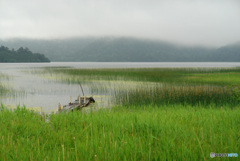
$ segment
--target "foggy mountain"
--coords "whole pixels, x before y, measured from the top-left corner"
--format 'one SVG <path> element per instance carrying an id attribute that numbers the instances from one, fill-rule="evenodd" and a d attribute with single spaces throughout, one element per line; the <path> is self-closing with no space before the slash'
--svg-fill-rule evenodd
<path id="1" fill-rule="evenodd" d="M 100 38 L 95 38 L 89 37 L 87 38 L 77 38 L 57 40 L 45 40 L 23 39 L 0 40 L 0 45 L 4 45 L 11 49 L 12 48 L 27 47 L 32 51 L 46 55 L 51 61 L 70 62 L 89 62 L 87 61 L 96 62 L 240 62 L 240 43 L 238 43 L 218 48 L 195 47 L 183 46 L 165 42 L 131 38 L 114 38 L 110 37 Z"/>

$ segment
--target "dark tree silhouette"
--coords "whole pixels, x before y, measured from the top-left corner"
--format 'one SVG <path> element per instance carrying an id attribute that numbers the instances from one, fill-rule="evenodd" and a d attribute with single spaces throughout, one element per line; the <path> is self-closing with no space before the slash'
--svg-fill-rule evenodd
<path id="1" fill-rule="evenodd" d="M 51 61 L 42 54 L 37 53 L 33 53 L 27 48 L 20 47 L 19 49 L 15 51 L 14 49 L 10 50 L 8 47 L 2 46 L 0 48 L 0 62 L 49 62 Z"/>

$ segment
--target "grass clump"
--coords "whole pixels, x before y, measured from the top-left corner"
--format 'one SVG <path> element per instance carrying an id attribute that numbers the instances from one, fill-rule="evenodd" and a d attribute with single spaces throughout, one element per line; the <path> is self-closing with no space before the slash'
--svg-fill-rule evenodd
<path id="1" fill-rule="evenodd" d="M 128 90 L 121 93 L 115 95 L 115 100 L 117 104 L 142 106 L 140 105 L 167 105 L 171 104 L 192 105 L 197 105 L 199 104 L 204 105 L 208 105 L 213 104 L 218 106 L 227 105 L 235 106 L 239 104 L 240 100 L 239 99 L 239 91 L 235 90 L 231 90 L 225 87 L 213 86 L 205 85 L 207 86 L 189 86 L 185 85 L 179 86 L 175 85 L 167 85 L 163 86 L 158 86 L 147 88 L 141 88 L 141 87 L 134 89 Z"/>
<path id="2" fill-rule="evenodd" d="M 239 152 L 240 135 L 239 131 L 240 125 L 240 113 L 239 108 L 231 109 L 225 106 L 221 109 L 216 109 L 213 105 L 207 109 L 199 107 L 175 105 L 158 107 L 145 106 L 140 109 L 133 106 L 130 109 L 122 106 L 111 110 L 101 110 L 97 112 L 84 113 L 78 112 L 56 115 L 52 115 L 50 120 L 47 124 L 40 115 L 22 108 L 18 108 L 14 111 L 10 111 L 2 107 L 0 111 L 0 125 L 1 129 L 0 134 L 0 160 L 210 160 L 210 152 Z"/>

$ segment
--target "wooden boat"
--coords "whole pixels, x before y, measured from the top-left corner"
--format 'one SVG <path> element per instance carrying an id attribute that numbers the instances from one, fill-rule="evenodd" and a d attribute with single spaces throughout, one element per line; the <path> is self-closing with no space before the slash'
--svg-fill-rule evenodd
<path id="1" fill-rule="evenodd" d="M 86 97 L 84 96 L 84 92 L 82 87 L 80 83 L 79 81 L 79 84 L 83 95 L 83 97 L 80 97 L 80 94 L 78 97 L 74 102 L 71 101 L 71 97 L 70 96 L 70 101 L 68 105 L 64 105 L 62 108 L 60 104 L 59 105 L 58 111 L 55 113 L 57 114 L 61 112 L 67 112 L 72 111 L 76 109 L 76 110 L 80 110 L 84 107 L 87 107 L 89 104 L 94 103 L 95 103 L 95 99 L 94 101 L 93 97 Z"/>
<path id="2" fill-rule="evenodd" d="M 95 99 L 94 101 L 93 97 L 82 97 L 78 96 L 78 98 L 73 102 L 71 102 L 71 98 L 70 96 L 70 101 L 68 105 L 64 105 L 62 108 L 60 104 L 59 105 L 58 112 L 57 110 L 56 114 L 62 112 L 68 112 L 72 111 L 76 109 L 76 110 L 80 110 L 84 107 L 86 107 L 92 103 L 95 103 Z"/>

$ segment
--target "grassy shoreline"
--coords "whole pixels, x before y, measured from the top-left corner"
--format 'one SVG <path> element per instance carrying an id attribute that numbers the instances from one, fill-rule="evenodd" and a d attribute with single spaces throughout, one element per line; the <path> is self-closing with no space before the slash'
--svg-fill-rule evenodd
<path id="1" fill-rule="evenodd" d="M 231 109 L 225 105 L 222 109 L 211 107 L 207 108 L 200 106 L 195 108 L 188 106 L 173 105 L 160 108 L 151 106 L 144 106 L 140 109 L 132 106 L 131 108 L 121 107 L 116 107 L 111 110 L 101 110 L 97 112 L 84 113 L 76 112 L 58 115 L 52 115 L 50 120 L 47 124 L 40 115 L 23 108 L 19 108 L 13 111 L 8 111 L 2 107 L 0 111 L 0 124 L 1 129 L 0 134 L 1 139 L 0 150 L 0 159 L 3 160 L 209 160 L 211 152 L 221 153 L 230 152 L 239 152 L 240 148 L 240 135 L 239 131 L 240 125 L 240 108 Z"/>
<path id="2" fill-rule="evenodd" d="M 93 92 L 112 95 L 116 104 L 109 109 L 101 109 L 97 111 L 62 113 L 58 115 L 50 115 L 50 120 L 46 122 L 45 117 L 35 112 L 22 108 L 11 110 L 6 109 L 3 105 L 0 108 L 0 160 L 102 160 L 176 160 L 180 161 L 203 160 L 210 160 L 210 153 L 239 153 L 240 149 L 240 107 L 239 109 L 240 94 L 238 80 L 240 80 L 240 68 L 218 69 L 98 69 L 45 68 L 43 71 L 33 72 L 38 74 L 42 74 L 50 79 L 66 83 L 82 83 L 87 86 L 91 86 Z M 232 160 L 229 158 L 223 158 L 227 160 Z"/>

